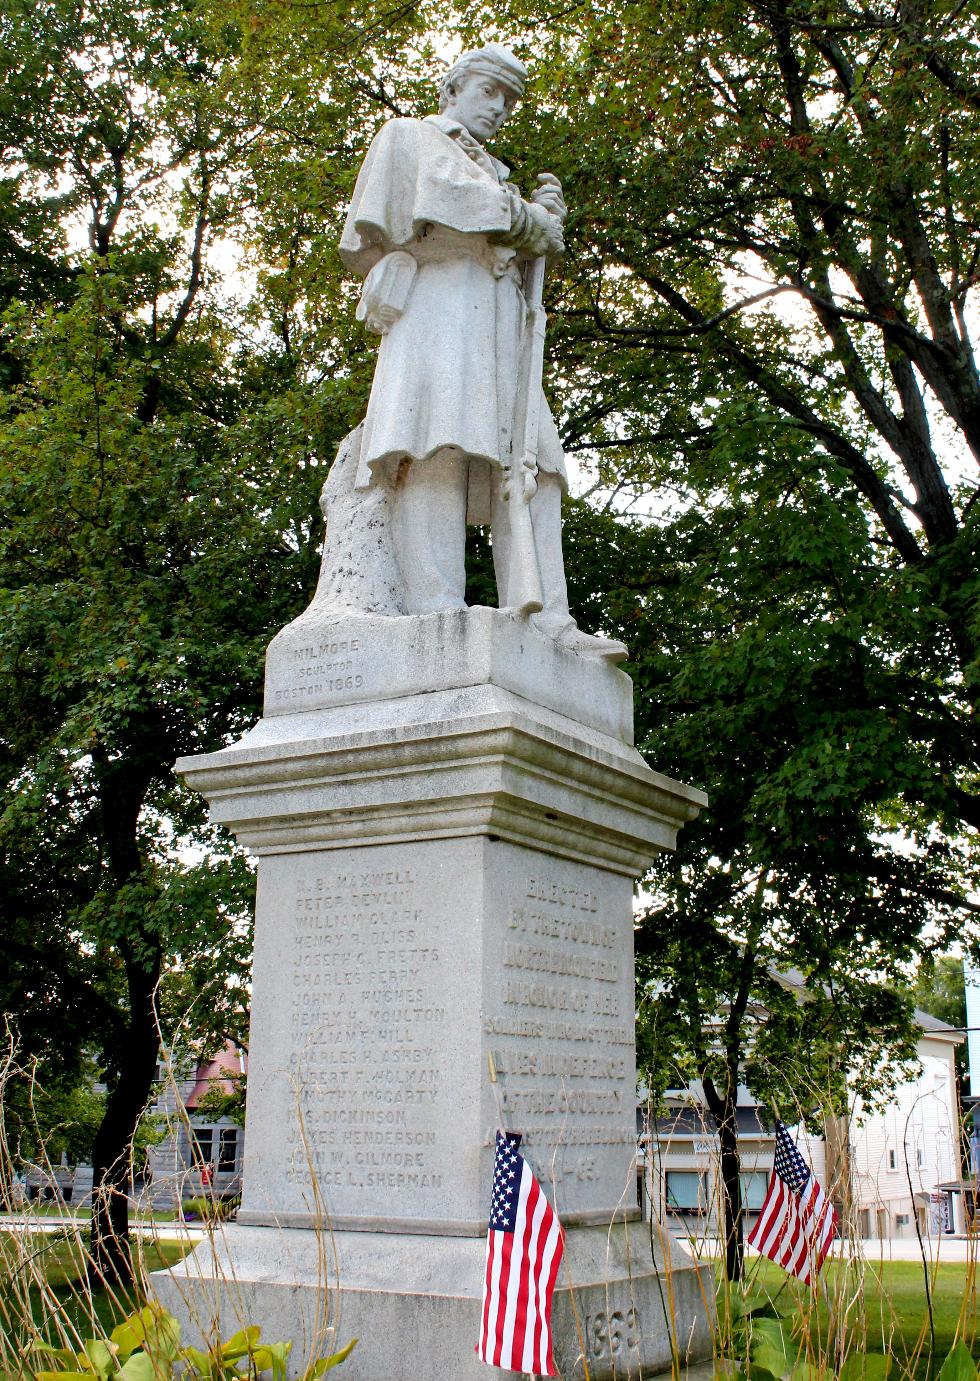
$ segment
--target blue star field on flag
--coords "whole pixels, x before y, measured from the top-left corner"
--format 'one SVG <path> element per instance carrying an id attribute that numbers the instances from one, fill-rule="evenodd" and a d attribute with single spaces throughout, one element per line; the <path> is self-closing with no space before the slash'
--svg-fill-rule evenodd
<path id="1" fill-rule="evenodd" d="M 563 1236 L 558 1219 L 520 1149 L 522 1134 L 497 1130 L 487 1238 L 487 1250 L 480 1338 L 476 1346 L 477 1357 L 496 1368 L 551 1377 L 557 1375 L 553 1354 L 550 1318 L 553 1294 L 563 1251 Z"/>
<path id="2" fill-rule="evenodd" d="M 777 1121 L 776 1128 L 775 1153 L 775 1171 L 786 1184 L 798 1194 L 802 1192 L 806 1185 L 811 1173 L 802 1156 L 796 1147 L 785 1125 Z"/>
<path id="3" fill-rule="evenodd" d="M 489 1223 L 489 1229 L 511 1232 L 515 1231 L 521 1173 L 521 1158 L 517 1152 L 522 1138 L 520 1133 L 497 1132 Z"/>

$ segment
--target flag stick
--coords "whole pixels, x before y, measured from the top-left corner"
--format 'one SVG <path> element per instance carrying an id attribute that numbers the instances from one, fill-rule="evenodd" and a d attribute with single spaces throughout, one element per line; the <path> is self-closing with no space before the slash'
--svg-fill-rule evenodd
<path id="1" fill-rule="evenodd" d="M 491 1086 L 495 1101 L 498 1119 L 498 1128 L 501 1132 L 505 1132 L 504 1118 L 501 1093 L 493 1054 L 492 1050 L 488 1049 L 487 1057 Z"/>

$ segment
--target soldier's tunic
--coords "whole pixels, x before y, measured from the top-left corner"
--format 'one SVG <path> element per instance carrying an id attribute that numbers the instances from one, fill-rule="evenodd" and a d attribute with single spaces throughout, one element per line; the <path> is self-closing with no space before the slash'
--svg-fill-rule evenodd
<path id="1" fill-rule="evenodd" d="M 387 123 L 373 140 L 359 174 L 339 250 L 346 264 L 364 277 L 391 251 L 408 252 L 418 265 L 403 313 L 382 338 L 364 429 L 356 486 L 369 487 L 375 467 L 395 466 L 406 458 L 421 462 L 450 448 L 470 458 L 469 519 L 488 522 L 490 469 L 509 463 L 521 336 L 525 314 L 520 261 L 513 249 L 492 243 L 488 236 L 509 232 L 517 190 L 507 182 L 509 169 L 490 155 L 457 122 L 443 115 L 421 119 L 396 119 Z M 540 470 L 555 474 L 566 488 L 564 460 L 557 430 L 546 402 L 541 408 L 538 460 Z"/>

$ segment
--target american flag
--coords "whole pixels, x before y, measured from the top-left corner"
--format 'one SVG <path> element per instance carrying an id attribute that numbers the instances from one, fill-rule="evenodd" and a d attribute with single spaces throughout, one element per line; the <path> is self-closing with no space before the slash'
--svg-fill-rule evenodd
<path id="1" fill-rule="evenodd" d="M 559 1221 L 520 1151 L 521 1134 L 497 1131 L 488 1231 L 481 1334 L 475 1350 L 480 1359 L 499 1368 L 546 1376 L 557 1376 L 553 1355 L 550 1321 L 553 1292 L 563 1251 L 563 1237 Z"/>
<path id="2" fill-rule="evenodd" d="M 816 1178 L 795 1146 L 785 1125 L 777 1120 L 774 1164 L 765 1199 L 758 1219 L 747 1239 L 748 1244 L 808 1285 L 819 1271 L 836 1234 L 837 1214 Z"/>

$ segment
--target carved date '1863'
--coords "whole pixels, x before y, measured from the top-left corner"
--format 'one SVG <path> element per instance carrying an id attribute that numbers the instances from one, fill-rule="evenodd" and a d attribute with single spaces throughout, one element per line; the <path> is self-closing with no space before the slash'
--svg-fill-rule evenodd
<path id="1" fill-rule="evenodd" d="M 638 1314 L 635 1308 L 631 1307 L 624 1311 L 602 1312 L 586 1317 L 586 1342 L 588 1353 L 593 1360 L 600 1361 L 606 1358 L 622 1356 L 626 1352 L 638 1350 L 640 1343 Z"/>

